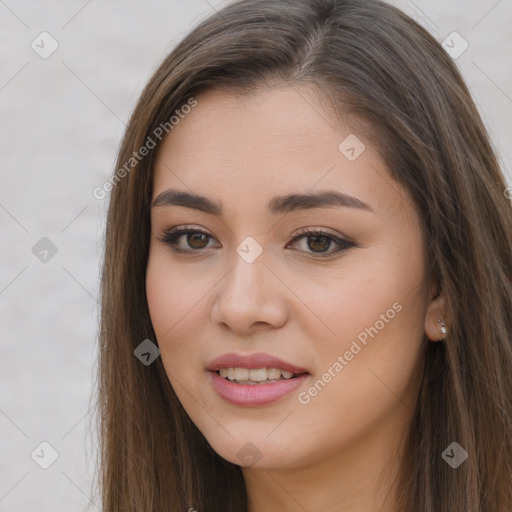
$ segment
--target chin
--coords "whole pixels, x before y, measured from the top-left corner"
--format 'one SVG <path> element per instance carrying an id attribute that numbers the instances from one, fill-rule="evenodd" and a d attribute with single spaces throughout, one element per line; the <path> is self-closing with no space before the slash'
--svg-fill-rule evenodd
<path id="1" fill-rule="evenodd" d="M 277 436 L 273 439 L 264 436 L 267 435 L 260 432 L 259 435 L 249 436 L 246 434 L 237 435 L 233 433 L 233 437 L 215 440 L 211 440 L 207 438 L 208 443 L 219 456 L 234 464 L 238 465 L 244 468 L 248 468 L 252 467 L 260 469 L 289 469 L 300 466 L 301 460 L 307 459 L 307 454 L 302 454 L 297 452 L 297 448 L 304 447 L 304 442 L 300 440 L 300 435 L 296 440 L 292 434 L 285 437 Z M 288 439 L 288 444 L 284 441 Z"/>

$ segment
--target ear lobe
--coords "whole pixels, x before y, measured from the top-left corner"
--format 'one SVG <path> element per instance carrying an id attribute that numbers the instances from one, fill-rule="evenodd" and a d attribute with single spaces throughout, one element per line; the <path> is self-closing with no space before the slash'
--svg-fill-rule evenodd
<path id="1" fill-rule="evenodd" d="M 426 310 L 425 323 L 425 332 L 429 341 L 440 341 L 445 338 L 449 331 L 449 322 L 446 316 L 446 303 L 444 295 L 441 291 L 431 301 Z M 443 323 L 445 332 L 443 334 Z"/>

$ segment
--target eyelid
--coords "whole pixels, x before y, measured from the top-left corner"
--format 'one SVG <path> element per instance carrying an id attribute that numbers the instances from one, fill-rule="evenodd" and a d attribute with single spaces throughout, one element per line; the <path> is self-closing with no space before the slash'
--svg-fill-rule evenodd
<path id="1" fill-rule="evenodd" d="M 332 232 L 329 228 L 325 228 L 320 226 L 306 226 L 295 231 L 292 237 L 295 238 L 300 235 L 312 232 L 318 232 L 322 234 L 331 236 L 334 238 L 338 238 L 348 243 L 353 241 L 350 238 L 338 232 Z"/>
<path id="2" fill-rule="evenodd" d="M 306 226 L 296 230 L 291 236 L 291 238 L 295 238 L 300 235 L 308 233 L 312 231 L 317 231 L 327 235 L 340 238 L 347 242 L 354 242 L 350 238 L 343 235 L 339 233 L 333 233 L 326 228 L 318 226 Z M 215 238 L 214 236 L 203 230 L 203 228 L 198 227 L 191 225 L 186 224 L 170 228 L 164 230 L 164 234 L 174 233 L 181 232 L 186 232 L 190 231 L 199 232 L 209 236 Z"/>

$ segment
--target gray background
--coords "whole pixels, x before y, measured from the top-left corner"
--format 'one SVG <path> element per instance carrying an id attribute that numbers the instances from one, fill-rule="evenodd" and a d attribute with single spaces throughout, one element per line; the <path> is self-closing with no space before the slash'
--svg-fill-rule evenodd
<path id="1" fill-rule="evenodd" d="M 0 0 L 0 128 L 1 152 L 0 225 L 2 234 L 0 280 L 1 377 L 0 400 L 0 512 L 99 510 L 99 499 L 91 493 L 93 470 L 97 453 L 90 428 L 91 408 L 95 402 L 93 379 L 95 374 L 98 284 L 106 201 L 93 198 L 92 191 L 106 181 L 114 169 L 116 153 L 128 117 L 145 82 L 167 52 L 194 25 L 224 3 L 212 0 L 150 1 L 77 0 L 57 2 Z M 440 42 L 455 30 L 469 43 L 469 49 L 456 59 L 481 111 L 510 183 L 512 88 L 511 47 L 512 0 L 415 0 L 393 2 L 423 24 Z M 48 31 L 60 47 L 45 60 L 30 47 L 33 40 L 41 46 L 40 32 Z M 58 251 L 44 262 L 31 250 L 42 237 L 49 238 Z M 38 464 L 51 462 L 51 449 L 39 443 L 47 441 L 59 455 L 46 470 Z"/>

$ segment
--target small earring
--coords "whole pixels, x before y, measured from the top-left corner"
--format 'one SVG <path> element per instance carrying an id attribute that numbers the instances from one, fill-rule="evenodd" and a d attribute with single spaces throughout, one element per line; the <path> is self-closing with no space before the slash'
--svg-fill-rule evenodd
<path id="1" fill-rule="evenodd" d="M 437 318 L 437 320 L 441 327 L 440 328 L 442 334 L 445 335 L 447 334 L 447 330 L 445 326 L 445 322 L 443 321 L 439 318 Z M 445 338 L 441 339 L 444 340 L 444 339 Z"/>

